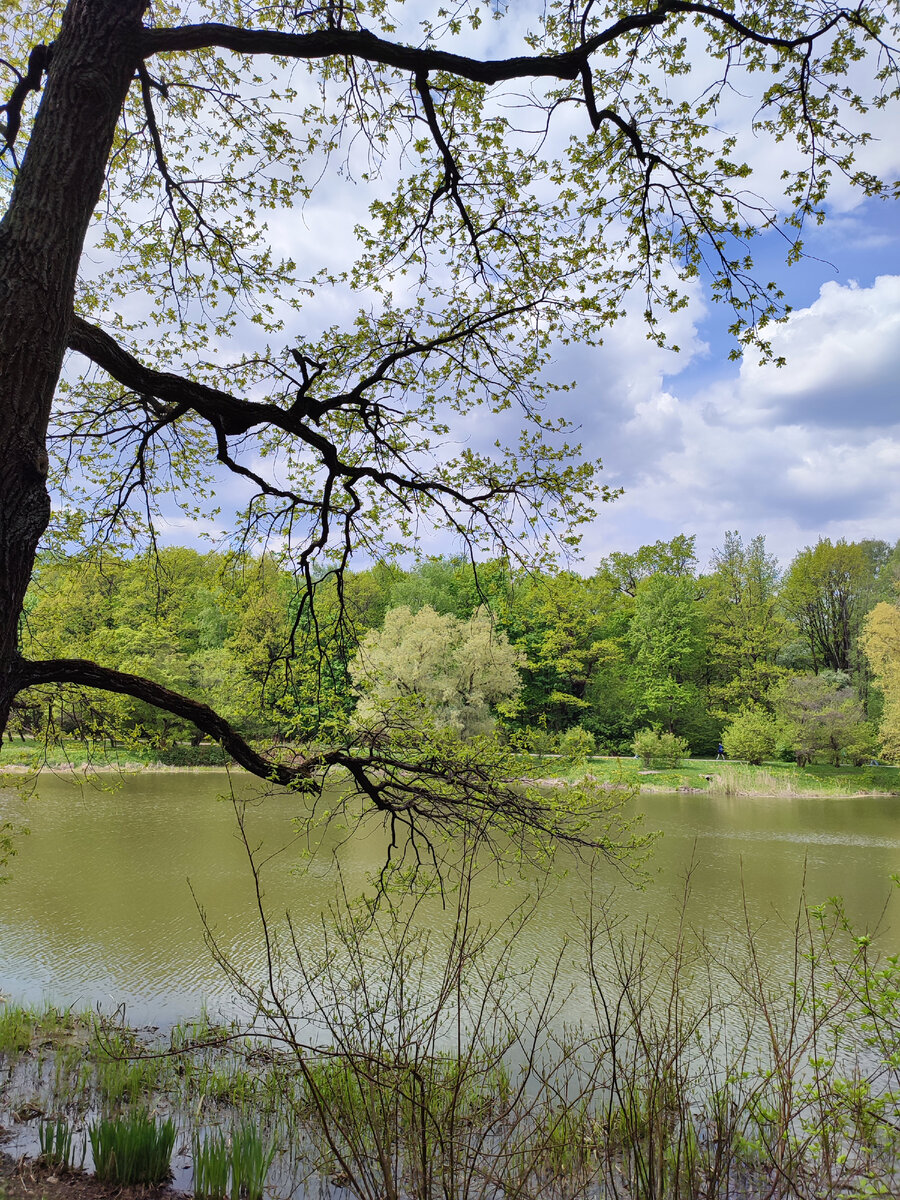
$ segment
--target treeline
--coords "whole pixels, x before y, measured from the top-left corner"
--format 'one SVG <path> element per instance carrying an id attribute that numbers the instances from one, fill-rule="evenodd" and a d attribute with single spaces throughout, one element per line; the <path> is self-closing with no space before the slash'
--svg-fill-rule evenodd
<path id="1" fill-rule="evenodd" d="M 690 535 L 606 557 L 593 574 L 516 572 L 500 559 L 478 565 L 451 558 L 429 559 L 410 571 L 390 563 L 320 581 L 312 610 L 293 577 L 274 557 L 242 558 L 181 548 L 163 549 L 155 558 L 44 558 L 38 566 L 22 629 L 23 652 L 31 658 L 84 657 L 152 679 L 212 704 L 253 738 L 295 741 L 330 738 L 345 726 L 359 699 L 358 645 L 393 612 L 392 627 L 426 612 L 465 623 L 486 612 L 514 649 L 522 688 L 498 707 L 500 724 L 522 742 L 546 749 L 573 727 L 590 733 L 601 751 L 630 754 L 635 736 L 646 728 L 674 734 L 696 754 L 714 753 L 720 738 L 750 732 L 772 752 L 860 759 L 891 746 L 893 662 L 900 664 L 900 634 L 893 625 L 900 567 L 900 546 L 872 540 L 853 543 L 824 540 L 800 552 L 784 570 L 766 549 L 764 538 L 729 534 L 703 570 Z M 87 736 L 113 730 L 167 743 L 197 739 L 194 731 L 176 719 L 124 696 L 30 692 L 22 695 L 13 727 L 34 735 L 51 728 Z M 466 651 L 470 659 L 491 640 L 481 636 Z"/>

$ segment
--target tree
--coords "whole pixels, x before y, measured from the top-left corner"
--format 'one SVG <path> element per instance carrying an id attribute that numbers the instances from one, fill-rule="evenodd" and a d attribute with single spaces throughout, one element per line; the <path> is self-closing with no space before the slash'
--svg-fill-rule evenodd
<path id="1" fill-rule="evenodd" d="M 489 732 L 494 722 L 490 706 L 515 697 L 522 686 L 517 668 L 522 657 L 482 609 L 463 622 L 451 614 L 440 614 L 427 605 L 414 613 L 405 605 L 388 611 L 382 630 L 369 631 L 351 665 L 351 676 L 361 696 L 355 717 L 364 727 L 392 721 L 392 710 L 399 701 L 411 700 L 427 708 L 437 724 L 454 729 L 463 738 Z"/>
<path id="2" fill-rule="evenodd" d="M 517 579 L 503 616 L 503 626 L 513 642 L 525 653 L 520 718 L 525 727 L 537 727 L 559 732 L 584 719 L 590 719 L 593 707 L 587 693 L 603 666 L 620 658 L 620 648 L 610 636 L 610 622 L 617 599 L 604 579 L 586 579 L 572 571 L 536 573 Z"/>
<path id="3" fill-rule="evenodd" d="M 833 765 L 839 765 L 843 750 L 865 739 L 865 713 L 845 673 L 823 672 L 818 675 L 799 675 L 786 678 L 775 689 L 774 699 L 776 713 L 795 753 L 799 765 L 807 765 L 817 753 L 825 753 Z"/>
<path id="4" fill-rule="evenodd" d="M 636 710 L 653 724 L 662 724 L 669 732 L 679 732 L 683 721 L 691 710 L 703 706 L 697 682 L 705 650 L 705 614 L 698 598 L 698 583 L 692 576 L 671 576 L 658 573 L 638 584 L 628 637 L 633 652 L 635 699 Z"/>
<path id="5" fill-rule="evenodd" d="M 724 546 L 714 552 L 707 599 L 709 645 L 713 676 L 710 694 L 722 718 L 746 708 L 765 704 L 769 691 L 782 673 L 775 661 L 785 638 L 785 623 L 778 608 L 778 587 L 780 576 L 776 559 L 765 551 L 765 536 L 759 535 L 745 545 L 738 532 L 726 532 Z"/>
<path id="6" fill-rule="evenodd" d="M 391 5 L 331 1 L 309 6 L 133 0 L 10 0 L 0 18 L 8 195 L 0 242 L 0 731 L 19 692 L 39 685 L 77 685 L 128 696 L 198 725 L 248 770 L 289 785 L 342 765 L 374 806 L 410 820 L 436 814 L 404 775 L 381 770 L 393 758 L 382 745 L 332 744 L 288 765 L 261 757 L 220 713 L 145 678 L 92 660 L 23 658 L 18 638 L 26 590 L 41 541 L 152 542 L 167 505 L 208 516 L 222 471 L 249 489 L 239 543 L 279 545 L 300 583 L 294 621 L 303 623 L 324 580 L 340 582 L 356 550 L 376 560 L 415 543 L 419 529 L 442 525 L 475 551 L 523 548 L 536 530 L 571 532 L 608 493 L 572 455 L 559 422 L 542 410 L 551 390 L 540 373 L 559 338 L 597 343 L 634 288 L 643 288 L 651 336 L 664 339 L 658 311 L 682 303 L 685 282 L 704 271 L 714 293 L 732 304 L 739 339 L 756 344 L 780 303 L 777 287 L 755 283 L 741 243 L 774 217 L 749 191 L 735 136 L 718 134 L 718 100 L 746 93 L 756 132 L 800 148 L 786 172 L 789 245 L 805 217 L 821 213 L 830 176 L 843 172 L 868 195 L 885 186 L 852 162 L 866 136 L 857 113 L 892 98 L 896 82 L 890 6 L 844 8 L 827 0 L 742 9 L 694 0 L 660 0 L 633 8 L 551 0 L 514 56 L 495 60 L 465 52 L 483 19 L 476 4 L 422 14 L 408 31 Z M 375 192 L 359 222 L 354 262 L 293 263 L 266 233 L 265 218 L 309 201 L 318 177 L 336 186 L 362 176 Z M 527 427 L 509 453 L 450 447 L 446 434 L 481 406 L 495 412 L 517 404 Z M 323 311 L 335 287 L 357 300 L 356 311 L 335 324 Z M 869 53 L 873 69 L 864 96 L 848 83 L 847 68 Z M 694 104 L 683 99 L 688 39 L 699 64 Z M 488 805 L 499 818 L 517 808 L 517 793 L 500 789 Z M 460 784 L 457 805 L 442 808 L 463 820 L 471 794 Z M 438 779 L 441 763 L 418 760 L 417 774 Z M 49 480 L 61 495 L 52 526 Z"/>
<path id="7" fill-rule="evenodd" d="M 692 576 L 697 561 L 695 553 L 696 536 L 692 535 L 678 535 L 670 542 L 658 541 L 651 545 L 641 546 L 635 553 L 613 552 L 601 565 L 601 571 L 614 581 L 616 587 L 625 594 L 634 597 L 641 582 L 657 574 L 661 574 L 679 578 Z"/>
<path id="8" fill-rule="evenodd" d="M 873 583 L 872 561 L 863 544 L 848 543 L 842 539 L 835 544 L 828 539 L 822 539 L 813 547 L 807 547 L 796 556 L 786 576 L 783 593 L 786 610 L 796 623 L 811 652 L 814 670 L 853 671 L 856 666 L 856 640 L 868 605 Z"/>
<path id="9" fill-rule="evenodd" d="M 861 642 L 876 681 L 884 696 L 884 707 L 879 732 L 884 752 L 890 759 L 897 761 L 900 756 L 900 611 L 895 604 L 879 602 L 866 617 Z"/>

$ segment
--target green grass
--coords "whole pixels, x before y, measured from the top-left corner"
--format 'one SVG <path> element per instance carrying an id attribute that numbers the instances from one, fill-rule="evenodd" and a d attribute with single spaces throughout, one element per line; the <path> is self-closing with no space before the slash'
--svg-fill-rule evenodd
<path id="1" fill-rule="evenodd" d="M 58 1118 L 54 1120 L 42 1121 L 39 1128 L 39 1141 L 41 1152 L 41 1158 L 48 1167 L 60 1169 L 68 1169 L 72 1162 L 72 1140 L 73 1136 L 71 1127 L 65 1118 Z"/>
<path id="2" fill-rule="evenodd" d="M 647 770 L 637 759 L 593 757 L 577 764 L 551 757 L 523 756 L 523 773 L 531 777 L 574 782 L 589 775 L 602 782 L 658 791 L 672 791 L 687 788 L 727 795 L 816 796 L 833 796 L 872 793 L 900 794 L 900 768 L 892 766 L 836 767 L 826 764 L 814 764 L 804 767 L 779 761 L 769 761 L 758 767 L 739 762 L 710 759 L 687 759 L 674 769 Z"/>
<path id="3" fill-rule="evenodd" d="M 120 1185 L 163 1183 L 169 1177 L 171 1156 L 175 1138 L 175 1127 L 171 1117 L 160 1124 L 142 1109 L 123 1116 L 103 1118 L 89 1127 L 89 1135 L 97 1179 Z"/>
<path id="4" fill-rule="evenodd" d="M 275 1152 L 274 1144 L 266 1140 L 255 1125 L 245 1124 L 232 1133 L 230 1157 L 231 1177 L 231 1200 L 261 1200 L 266 1180 Z"/>
<path id="5" fill-rule="evenodd" d="M 161 765 L 221 767 L 226 760 L 220 758 L 222 751 L 211 744 L 196 747 L 180 743 L 164 748 L 129 739 L 115 744 L 106 739 L 90 743 L 74 737 L 48 743 L 43 740 L 27 737 L 23 740 L 16 736 L 14 740 L 3 740 L 0 755 L 0 775 L 5 769 L 22 768 L 36 769 L 45 766 L 58 770 L 105 769 L 120 769 L 124 770 L 157 767 Z"/>
<path id="6" fill-rule="evenodd" d="M 201 1138 L 195 1136 L 193 1142 L 193 1192 L 196 1200 L 226 1200 L 229 1194 L 230 1158 L 229 1150 L 225 1137 L 220 1133 L 214 1133 Z"/>

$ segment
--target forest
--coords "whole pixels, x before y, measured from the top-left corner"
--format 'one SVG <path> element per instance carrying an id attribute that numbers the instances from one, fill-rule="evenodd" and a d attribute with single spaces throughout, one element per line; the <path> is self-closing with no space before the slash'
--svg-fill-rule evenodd
<path id="1" fill-rule="evenodd" d="M 272 554 L 253 558 L 171 546 L 153 557 L 45 555 L 39 562 L 22 621 L 26 654 L 102 659 L 118 671 L 140 675 L 211 705 L 257 744 L 318 745 L 411 702 L 464 739 L 495 729 L 514 746 L 537 752 L 636 753 L 635 737 L 667 738 L 680 754 L 715 755 L 721 739 L 729 756 L 755 762 L 773 758 L 861 765 L 879 757 L 892 761 L 900 750 L 900 612 L 896 605 L 900 542 L 821 540 L 782 566 L 766 548 L 765 537 L 728 532 L 707 565 L 700 562 L 690 534 L 606 556 L 593 572 L 515 570 L 508 561 L 433 556 L 409 568 L 389 561 L 343 575 L 341 596 L 332 577 L 322 579 L 311 610 L 291 573 Z M 159 746 L 176 763 L 205 763 L 201 732 L 178 716 L 129 697 L 47 685 L 19 696 L 7 736 L 139 739 Z"/>

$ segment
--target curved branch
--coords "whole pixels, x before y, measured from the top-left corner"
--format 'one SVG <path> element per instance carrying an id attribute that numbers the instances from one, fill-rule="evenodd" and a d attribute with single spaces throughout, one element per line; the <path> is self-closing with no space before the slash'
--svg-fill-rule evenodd
<path id="1" fill-rule="evenodd" d="M 73 314 L 68 339 L 69 348 L 89 358 L 125 387 L 139 394 L 150 395 L 165 403 L 180 406 L 187 405 L 208 420 L 218 422 L 226 434 L 243 434 L 254 426 L 284 418 L 286 414 L 275 406 L 242 400 L 228 393 L 173 373 L 148 368 L 99 327 Z"/>
<path id="2" fill-rule="evenodd" d="M 313 774 L 329 764 L 328 755 L 317 755 L 291 767 L 264 758 L 251 747 L 233 726 L 210 707 L 145 678 L 114 670 L 84 659 L 53 659 L 33 661 L 22 659 L 18 669 L 19 689 L 46 684 L 71 684 L 129 696 L 190 722 L 201 731 L 216 740 L 236 762 L 254 775 L 285 787 L 297 787 L 298 783 L 311 783 Z"/>
<path id="3" fill-rule="evenodd" d="M 676 14 L 705 16 L 735 31 L 742 39 L 788 51 L 807 45 L 828 33 L 841 19 L 868 30 L 859 10 L 840 10 L 829 15 L 816 30 L 791 38 L 768 35 L 747 25 L 722 6 L 685 0 L 663 0 L 651 10 L 627 14 L 571 51 L 545 55 L 524 55 L 505 59 L 481 60 L 429 47 L 414 47 L 391 42 L 367 31 L 335 28 L 305 34 L 242 28 L 214 22 L 145 31 L 142 55 L 217 47 L 244 54 L 263 54 L 307 60 L 339 56 L 353 57 L 418 74 L 437 70 L 488 85 L 516 79 L 542 77 L 574 81 L 591 55 L 605 45 L 626 34 L 657 27 Z"/>

